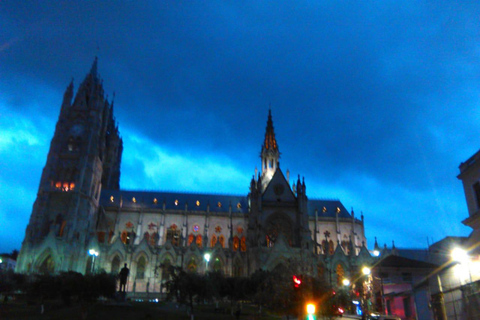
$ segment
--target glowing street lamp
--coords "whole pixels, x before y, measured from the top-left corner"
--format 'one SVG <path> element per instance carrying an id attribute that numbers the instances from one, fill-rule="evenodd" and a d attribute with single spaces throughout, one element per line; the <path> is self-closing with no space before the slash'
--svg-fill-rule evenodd
<path id="1" fill-rule="evenodd" d="M 208 271 L 208 264 L 210 260 L 211 256 L 210 253 L 205 253 L 204 256 L 204 258 L 206 262 L 206 271 Z"/>
<path id="2" fill-rule="evenodd" d="M 451 255 L 452 261 L 453 261 L 459 264 L 459 265 L 467 268 L 471 284 L 472 280 L 471 272 L 469 264 L 470 264 L 470 258 L 467 251 L 461 248 L 457 248 L 452 249 Z"/>
<path id="3" fill-rule="evenodd" d="M 349 286 L 350 284 L 350 280 L 346 278 L 342 280 L 342 282 L 344 286 Z"/>
<path id="4" fill-rule="evenodd" d="M 90 249 L 88 253 L 89 253 L 90 256 L 92 256 L 92 264 L 91 273 L 93 273 L 95 269 L 95 258 L 98 257 L 99 254 L 100 253 L 93 249 Z"/>
<path id="5" fill-rule="evenodd" d="M 362 273 L 365 275 L 370 275 L 371 271 L 372 270 L 368 267 L 364 267 L 362 270 Z"/>

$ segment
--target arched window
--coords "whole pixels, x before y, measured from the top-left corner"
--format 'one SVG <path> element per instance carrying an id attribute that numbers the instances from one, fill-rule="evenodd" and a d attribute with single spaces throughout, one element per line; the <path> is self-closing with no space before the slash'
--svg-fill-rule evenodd
<path id="1" fill-rule="evenodd" d="M 121 233 L 121 241 L 125 244 L 130 244 L 133 239 L 133 233 L 125 230 Z"/>
<path id="2" fill-rule="evenodd" d="M 138 259 L 137 266 L 136 279 L 144 279 L 145 275 L 145 271 L 146 261 L 144 257 L 142 256 Z"/>
<path id="3" fill-rule="evenodd" d="M 222 235 L 220 235 L 218 239 L 219 242 L 223 249 L 225 246 L 225 237 Z"/>
<path id="4" fill-rule="evenodd" d="M 196 243 L 199 248 L 203 247 L 202 246 L 202 237 L 201 235 L 197 235 L 196 238 Z"/>
<path id="5" fill-rule="evenodd" d="M 196 237 L 192 234 L 191 233 L 188 237 L 188 245 L 189 245 L 193 244 L 191 243 L 194 242 L 195 238 Z"/>
<path id="6" fill-rule="evenodd" d="M 155 232 L 150 235 L 149 243 L 151 246 L 155 246 L 157 244 L 159 237 L 159 236 L 158 232 Z"/>
<path id="7" fill-rule="evenodd" d="M 330 240 L 329 243 L 329 254 L 332 255 L 334 254 L 334 244 L 332 240 Z"/>
<path id="8" fill-rule="evenodd" d="M 246 238 L 244 235 L 241 239 L 240 248 L 242 252 L 246 252 Z"/>
<path id="9" fill-rule="evenodd" d="M 223 272 L 223 268 L 222 263 L 220 259 L 221 258 L 216 257 L 214 261 L 214 263 L 213 267 L 214 271 L 219 272 Z"/>
<path id="10" fill-rule="evenodd" d="M 342 285 L 343 279 L 345 279 L 345 272 L 343 266 L 340 264 L 339 263 L 336 267 L 337 281 L 337 285 L 340 286 Z"/>
<path id="11" fill-rule="evenodd" d="M 211 239 L 211 247 L 214 247 L 215 246 L 217 242 L 217 238 L 216 235 L 213 235 Z"/>
<path id="12" fill-rule="evenodd" d="M 197 268 L 197 264 L 196 259 L 192 256 L 190 259 L 190 260 L 187 266 L 187 270 L 191 272 L 196 272 Z"/>
<path id="13" fill-rule="evenodd" d="M 117 275 L 119 273 L 120 265 L 120 259 L 117 254 L 113 259 L 111 265 L 111 273 L 115 275 Z"/>
<path id="14" fill-rule="evenodd" d="M 239 236 L 235 236 L 233 239 L 233 250 L 236 251 L 239 249 L 240 245 L 240 241 L 238 237 Z"/>
<path id="15" fill-rule="evenodd" d="M 177 246 L 179 246 L 180 242 L 180 230 L 178 230 L 178 227 L 174 224 L 173 223 L 169 229 L 167 229 L 166 241 L 171 241 L 172 245 Z"/>

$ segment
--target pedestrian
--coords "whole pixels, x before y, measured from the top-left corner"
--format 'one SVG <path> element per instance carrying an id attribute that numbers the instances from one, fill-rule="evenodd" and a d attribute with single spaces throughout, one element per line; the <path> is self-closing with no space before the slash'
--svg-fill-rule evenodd
<path id="1" fill-rule="evenodd" d="M 127 263 L 125 263 L 119 274 L 120 280 L 120 292 L 125 292 L 126 290 L 126 285 L 129 273 L 129 269 L 127 267 Z"/>

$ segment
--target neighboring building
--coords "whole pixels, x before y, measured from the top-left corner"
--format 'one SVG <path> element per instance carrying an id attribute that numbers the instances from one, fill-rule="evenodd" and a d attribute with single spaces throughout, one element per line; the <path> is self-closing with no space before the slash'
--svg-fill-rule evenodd
<path id="1" fill-rule="evenodd" d="M 11 270 L 15 270 L 16 264 L 16 260 L 12 259 L 11 257 L 2 255 L 1 257 L 0 255 L 0 270 L 4 271 Z"/>
<path id="2" fill-rule="evenodd" d="M 192 271 L 218 270 L 228 275 L 249 275 L 259 268 L 272 269 L 283 263 L 296 263 L 301 273 L 322 276 L 335 284 L 357 272 L 362 265 L 371 263 L 371 257 L 367 250 L 363 214 L 359 220 L 337 200 L 308 199 L 305 180 L 299 176 L 291 182 L 288 170 L 285 175 L 280 168 L 280 153 L 275 134 L 270 111 L 261 151 L 261 173 L 255 172 L 246 195 L 223 195 L 220 189 L 217 194 L 133 191 L 120 190 L 120 164 L 123 145 L 113 113 L 113 102 L 106 101 L 95 61 L 90 72 L 80 86 L 74 98 L 73 83 L 67 88 L 41 180 L 37 197 L 18 259 L 17 271 L 26 273 L 74 270 L 82 273 L 101 270 L 116 273 L 125 262 L 131 270 L 127 290 L 131 292 L 161 292 L 162 265 L 173 264 Z M 208 252 L 212 257 L 207 266 L 203 257 Z M 90 248 L 99 252 L 97 257 L 87 254 Z"/>
<path id="3" fill-rule="evenodd" d="M 433 320 L 431 312 L 428 307 L 430 299 L 428 287 L 428 280 L 429 276 L 437 267 L 436 265 L 395 255 L 387 255 L 377 261 L 372 269 L 373 290 L 376 298 L 376 304 L 379 311 L 386 314 L 399 316 L 403 319 L 420 319 L 424 320 L 431 319 Z"/>

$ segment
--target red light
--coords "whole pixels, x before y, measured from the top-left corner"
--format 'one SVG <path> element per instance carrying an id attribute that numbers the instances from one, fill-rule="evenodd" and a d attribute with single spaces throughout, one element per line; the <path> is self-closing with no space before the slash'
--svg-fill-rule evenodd
<path id="1" fill-rule="evenodd" d="M 345 311 L 341 308 L 338 308 L 339 313 L 343 314 L 344 312 Z"/>
<path id="2" fill-rule="evenodd" d="M 293 275 L 294 286 L 297 287 L 299 287 L 302 282 L 297 276 Z"/>

